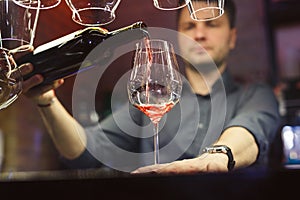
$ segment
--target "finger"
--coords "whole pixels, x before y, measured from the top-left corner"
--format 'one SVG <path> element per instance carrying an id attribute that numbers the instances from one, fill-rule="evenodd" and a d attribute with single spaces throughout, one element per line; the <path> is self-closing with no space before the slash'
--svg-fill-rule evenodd
<path id="1" fill-rule="evenodd" d="M 23 76 L 29 73 L 33 70 L 33 65 L 30 63 L 25 63 L 27 64 L 20 65 L 19 70 L 20 68 L 21 75 Z"/>
<path id="2" fill-rule="evenodd" d="M 169 164 L 155 164 L 157 165 L 152 165 L 139 168 L 131 172 L 132 174 L 145 173 L 153 173 L 162 168 L 166 166 L 167 165 Z"/>
<path id="3" fill-rule="evenodd" d="M 55 89 L 59 87 L 64 83 L 64 79 L 58 79 L 60 80 L 56 80 L 53 84 L 53 89 Z"/>
<path id="4" fill-rule="evenodd" d="M 46 86 L 38 86 L 33 88 L 29 90 L 27 91 L 29 92 L 24 92 L 24 95 L 30 98 L 34 98 L 38 97 L 51 90 L 52 90 L 52 86 L 48 85 Z"/>
<path id="5" fill-rule="evenodd" d="M 23 83 L 23 92 L 25 92 L 25 93 L 29 90 L 43 82 L 43 80 L 44 80 L 42 76 L 38 74 L 39 75 L 35 75 L 31 77 L 25 81 Z"/>
<path id="6" fill-rule="evenodd" d="M 31 97 L 33 97 L 41 95 L 51 90 L 54 90 L 59 87 L 65 82 L 63 81 L 65 80 L 61 79 L 59 80 L 58 80 L 51 84 L 45 85 L 39 85 L 31 89 L 27 92 L 26 96 Z"/>
<path id="7" fill-rule="evenodd" d="M 130 173 L 132 174 L 147 173 L 153 170 L 155 168 L 153 168 L 149 166 L 145 167 L 142 167 L 135 170 Z"/>

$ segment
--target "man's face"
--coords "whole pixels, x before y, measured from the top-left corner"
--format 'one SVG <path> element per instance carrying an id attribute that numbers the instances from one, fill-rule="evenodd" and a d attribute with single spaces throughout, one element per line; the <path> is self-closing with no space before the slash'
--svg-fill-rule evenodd
<path id="1" fill-rule="evenodd" d="M 193 65 L 197 66 L 204 62 L 211 62 L 211 58 L 218 67 L 224 64 L 227 57 L 231 49 L 235 48 L 236 36 L 236 29 L 231 29 L 228 18 L 225 14 L 222 16 L 214 20 L 201 22 L 191 19 L 188 9 L 184 8 L 181 12 L 179 19 L 178 26 L 178 31 L 189 37 L 190 39 L 185 38 L 187 37 L 179 37 L 178 40 L 182 56 Z"/>

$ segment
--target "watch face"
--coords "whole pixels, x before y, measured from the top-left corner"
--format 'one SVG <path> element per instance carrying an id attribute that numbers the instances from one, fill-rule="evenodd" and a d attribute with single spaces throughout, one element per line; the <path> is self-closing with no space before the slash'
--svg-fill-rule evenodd
<path id="1" fill-rule="evenodd" d="M 227 152 L 226 148 L 222 147 L 217 147 L 216 150 L 218 152 L 227 153 Z"/>
<path id="2" fill-rule="evenodd" d="M 210 153 L 224 153 L 226 154 L 229 149 L 229 148 L 224 147 L 226 146 L 214 146 L 212 147 L 207 147 L 205 148 L 205 152 Z"/>

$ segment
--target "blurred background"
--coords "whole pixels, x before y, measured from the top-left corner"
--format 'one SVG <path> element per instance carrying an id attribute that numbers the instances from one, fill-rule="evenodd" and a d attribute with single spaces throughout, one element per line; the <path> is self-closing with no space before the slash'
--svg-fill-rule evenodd
<path id="1" fill-rule="evenodd" d="M 300 32 L 300 0 L 235 0 L 238 8 L 237 19 L 238 36 L 237 47 L 232 53 L 230 60 L 229 67 L 238 80 L 245 82 L 258 81 L 267 81 L 273 88 L 280 101 L 283 124 L 297 124 L 300 113 L 300 42 L 299 38 Z M 22 95 L 15 103 L 0 112 L 0 150 L 2 162 L 1 172 L 28 171 L 57 170 L 66 168 L 59 161 L 59 156 L 45 129 L 35 106 Z M 137 21 L 143 21 L 150 27 L 162 27 L 176 30 L 176 21 L 175 17 L 176 11 L 159 11 L 153 5 L 152 0 L 122 0 L 116 12 L 116 21 L 104 27 L 111 30 L 129 25 Z M 71 20 L 71 12 L 63 0 L 58 7 L 41 11 L 36 34 L 35 47 L 77 30 L 84 28 Z M 109 109 L 110 101 L 110 94 L 116 81 L 130 69 L 130 59 L 122 58 L 112 64 L 101 80 L 102 84 L 101 90 L 97 94 L 98 110 L 104 113 Z M 65 80 L 65 84 L 57 90 L 57 94 L 70 113 L 72 109 L 72 89 L 74 76 Z M 82 123 L 89 123 L 95 119 L 91 108 L 87 105 L 80 105 L 85 112 L 82 118 Z"/>

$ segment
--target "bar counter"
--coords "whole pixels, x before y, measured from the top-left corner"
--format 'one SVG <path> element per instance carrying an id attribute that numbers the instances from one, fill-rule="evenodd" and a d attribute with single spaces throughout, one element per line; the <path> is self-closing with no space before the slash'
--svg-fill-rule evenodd
<path id="1" fill-rule="evenodd" d="M 62 198 L 69 199 L 73 198 L 94 199 L 157 199 L 234 199 L 269 199 L 272 197 L 287 199 L 300 199 L 300 169 L 285 169 L 272 170 L 268 169 L 247 169 L 225 173 L 215 173 L 191 175 L 156 175 L 150 174 L 134 175 L 109 169 L 98 169 L 76 170 L 54 171 L 20 172 L 0 173 L 0 199 L 7 199 L 5 197 L 12 199 L 15 197 L 46 199 Z"/>

